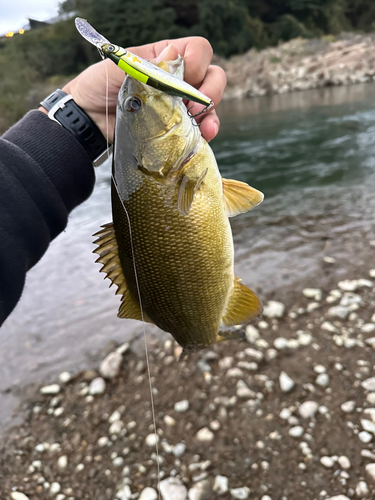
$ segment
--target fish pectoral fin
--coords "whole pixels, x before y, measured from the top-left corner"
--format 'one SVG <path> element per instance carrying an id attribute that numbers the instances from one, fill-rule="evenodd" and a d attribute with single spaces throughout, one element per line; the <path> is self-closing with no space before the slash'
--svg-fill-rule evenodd
<path id="1" fill-rule="evenodd" d="M 225 209 L 228 217 L 232 217 L 250 210 L 261 203 L 263 201 L 264 197 L 263 193 L 251 187 L 247 184 L 243 182 L 235 180 L 222 178 L 224 203 Z"/>
<path id="2" fill-rule="evenodd" d="M 262 305 L 260 300 L 254 292 L 241 283 L 239 278 L 235 277 L 234 282 L 234 287 L 230 296 L 225 313 L 221 320 L 224 325 L 228 327 L 245 323 L 260 315 L 262 311 Z"/>
<path id="3" fill-rule="evenodd" d="M 178 190 L 177 199 L 177 205 L 179 210 L 182 215 L 187 215 L 190 210 L 193 200 L 195 193 L 202 183 L 205 176 L 206 176 L 208 169 L 206 168 L 199 178 L 192 178 L 185 174 L 183 175 L 181 183 Z"/>
<path id="4" fill-rule="evenodd" d="M 139 303 L 132 298 L 128 288 L 122 268 L 118 252 L 118 246 L 113 223 L 103 225 L 100 231 L 94 234 L 97 238 L 93 243 L 99 246 L 92 252 L 98 254 L 99 258 L 95 261 L 104 264 L 100 271 L 106 273 L 106 277 L 111 280 L 111 287 L 114 283 L 118 287 L 116 293 L 122 295 L 118 316 L 121 318 L 135 319 L 148 322 L 152 322 L 145 313 L 141 313 Z"/>
<path id="5" fill-rule="evenodd" d="M 230 340 L 244 339 L 246 336 L 244 330 L 236 330 L 234 331 L 220 331 L 218 332 L 217 341 L 218 342 Z"/>

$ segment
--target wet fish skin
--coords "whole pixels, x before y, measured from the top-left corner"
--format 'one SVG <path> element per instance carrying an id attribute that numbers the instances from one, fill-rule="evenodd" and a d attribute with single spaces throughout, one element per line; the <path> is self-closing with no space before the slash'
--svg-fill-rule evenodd
<path id="1" fill-rule="evenodd" d="M 98 235 L 96 252 L 100 255 L 98 261 L 105 265 L 102 269 L 118 288 L 117 293 L 123 294 L 118 316 L 152 322 L 165 331 L 170 332 L 185 351 L 195 351 L 222 340 L 237 337 L 230 332 L 226 333 L 224 328 L 248 321 L 261 313 L 261 304 L 257 296 L 242 284 L 233 271 L 233 241 L 228 217 L 248 210 L 262 201 L 264 195 L 241 182 L 222 179 L 212 150 L 188 115 L 181 98 L 170 96 L 127 77 L 120 92 L 116 119 L 112 190 L 113 225 L 107 225 Z M 182 77 L 183 71 L 183 60 L 163 64 Z"/>

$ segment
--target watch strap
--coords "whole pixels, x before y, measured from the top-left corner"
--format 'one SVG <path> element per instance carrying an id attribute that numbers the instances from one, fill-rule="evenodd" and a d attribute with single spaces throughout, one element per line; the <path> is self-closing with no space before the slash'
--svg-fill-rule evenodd
<path id="1" fill-rule="evenodd" d="M 103 135 L 90 117 L 76 104 L 71 95 L 67 94 L 58 88 L 39 104 L 48 111 L 49 118 L 57 122 L 67 130 L 72 133 L 84 148 L 93 162 L 107 149 L 107 142 Z"/>

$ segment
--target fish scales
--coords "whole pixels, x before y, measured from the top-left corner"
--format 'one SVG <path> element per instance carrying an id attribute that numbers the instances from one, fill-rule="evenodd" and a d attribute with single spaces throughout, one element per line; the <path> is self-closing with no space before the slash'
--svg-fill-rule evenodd
<path id="1" fill-rule="evenodd" d="M 234 325 L 259 315 L 261 308 L 260 300 L 233 275 L 233 241 L 228 216 L 248 210 L 262 201 L 263 195 L 246 184 L 222 179 L 211 149 L 187 114 L 182 99 L 166 95 L 127 77 L 119 95 L 115 132 L 112 191 L 113 226 L 107 225 L 98 235 L 101 239 L 97 240 L 99 259 L 105 266 L 105 271 L 114 267 L 107 275 L 119 287 L 118 291 L 123 295 L 119 316 L 152 322 L 172 335 L 185 351 L 195 351 L 219 341 L 238 336 L 225 331 L 225 327 Z M 174 62 L 171 67 L 178 70 L 182 65 L 182 60 L 179 65 Z M 142 305 L 141 311 L 138 295 L 138 286 Z"/>

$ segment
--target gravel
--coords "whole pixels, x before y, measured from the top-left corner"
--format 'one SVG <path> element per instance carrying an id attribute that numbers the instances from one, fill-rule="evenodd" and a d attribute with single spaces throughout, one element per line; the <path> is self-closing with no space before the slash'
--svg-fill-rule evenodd
<path id="1" fill-rule="evenodd" d="M 293 380 L 287 373 L 283 372 L 281 372 L 279 377 L 279 381 L 280 387 L 282 392 L 286 393 L 291 391 L 295 386 L 295 382 Z"/>

